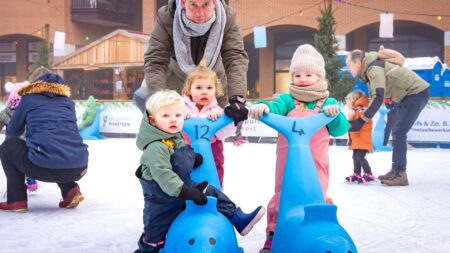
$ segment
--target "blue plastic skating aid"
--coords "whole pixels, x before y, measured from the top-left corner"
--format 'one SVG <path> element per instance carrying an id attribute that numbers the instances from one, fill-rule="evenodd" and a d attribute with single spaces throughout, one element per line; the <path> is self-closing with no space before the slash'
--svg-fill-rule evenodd
<path id="1" fill-rule="evenodd" d="M 215 122 L 207 118 L 190 118 L 185 121 L 183 130 L 190 138 L 192 148 L 203 156 L 203 161 L 202 165 L 191 172 L 191 177 L 193 181 L 198 182 L 207 181 L 218 189 L 221 189 L 219 180 L 211 148 L 211 140 L 215 133 L 233 121 L 233 119 L 225 115 L 221 115 Z"/>
<path id="2" fill-rule="evenodd" d="M 235 232 L 233 226 L 227 218 L 217 211 L 217 199 L 213 197 L 208 197 L 208 203 L 204 206 L 197 206 L 191 201 L 186 201 L 187 205 L 186 209 L 178 216 L 172 224 L 167 234 L 164 248 L 159 252 L 164 253 L 196 253 L 200 252 L 219 253 L 243 253 L 243 249 L 238 246 Z M 221 115 L 216 121 L 212 121 L 206 118 L 190 118 L 185 121 L 183 131 L 190 136 L 192 148 L 203 156 L 203 161 L 202 165 L 191 172 L 191 177 L 194 182 L 208 181 L 210 185 L 220 189 L 220 185 L 211 148 L 211 139 L 216 132 L 225 126 L 231 123 L 232 119 L 225 115 Z"/>
<path id="3" fill-rule="evenodd" d="M 310 149 L 310 140 L 314 133 L 334 119 L 322 113 L 308 117 L 294 118 L 271 114 L 264 114 L 260 121 L 275 129 L 285 136 L 288 142 L 288 152 L 282 187 L 278 218 L 272 245 L 271 253 L 284 253 L 288 252 L 305 253 L 322 253 L 326 252 L 341 253 L 357 253 L 356 246 L 346 231 L 338 222 L 336 214 L 337 206 L 325 203 L 319 179 Z"/>
<path id="4" fill-rule="evenodd" d="M 97 108 L 96 111 L 96 115 L 94 121 L 91 125 L 80 131 L 80 135 L 83 139 L 84 140 L 91 140 L 106 139 L 106 137 L 101 135 L 100 134 L 100 115 L 103 110 L 106 110 L 103 108 Z"/>
<path id="5" fill-rule="evenodd" d="M 208 196 L 208 201 L 206 205 L 202 206 L 198 206 L 191 201 L 186 201 L 186 208 L 175 220 L 172 224 L 170 229 L 167 235 L 164 248 L 159 251 L 162 253 L 197 253 L 201 252 L 210 253 L 244 253 L 243 249 L 239 247 L 237 241 L 234 229 L 232 225 L 227 218 L 217 211 L 217 199 L 213 197 Z"/>
<path id="6" fill-rule="evenodd" d="M 383 145 L 384 139 L 384 132 L 386 124 L 385 119 L 385 115 L 391 110 L 387 109 L 379 109 L 379 118 L 372 132 L 372 142 L 373 150 L 376 151 L 392 151 L 392 147 L 386 146 Z"/>

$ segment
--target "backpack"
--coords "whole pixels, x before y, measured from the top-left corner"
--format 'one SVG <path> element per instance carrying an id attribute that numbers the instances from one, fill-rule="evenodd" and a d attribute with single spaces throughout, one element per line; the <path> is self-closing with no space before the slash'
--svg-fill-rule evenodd
<path id="1" fill-rule="evenodd" d="M 385 66 L 385 62 L 388 62 L 395 65 L 392 69 L 385 73 L 386 76 L 390 75 L 393 72 L 403 65 L 405 61 L 405 57 L 400 53 L 397 51 L 390 49 L 385 49 L 383 45 L 380 45 L 379 51 L 377 53 L 377 60 L 376 60 L 372 62 L 367 66 L 366 71 L 364 74 L 366 78 L 366 80 L 369 80 L 367 74 L 367 70 L 372 66 L 378 66 L 384 68 Z"/>
<path id="2" fill-rule="evenodd" d="M 383 45 L 381 45 L 378 52 L 378 59 L 384 61 L 391 63 L 396 65 L 403 66 L 404 62 L 405 62 L 405 58 L 402 54 L 397 51 L 390 49 L 385 49 Z"/>

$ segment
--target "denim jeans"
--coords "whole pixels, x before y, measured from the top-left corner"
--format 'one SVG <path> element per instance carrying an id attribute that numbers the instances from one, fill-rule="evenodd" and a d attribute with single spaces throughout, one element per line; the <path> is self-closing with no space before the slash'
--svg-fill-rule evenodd
<path id="1" fill-rule="evenodd" d="M 430 97 L 429 88 L 417 94 L 407 96 L 399 102 L 398 107 L 397 117 L 396 117 L 392 131 L 392 143 L 393 147 L 392 160 L 392 169 L 397 171 L 402 172 L 406 170 L 407 161 L 406 157 L 407 151 L 407 134 L 412 127 L 414 123 L 423 109 L 426 105 Z"/>

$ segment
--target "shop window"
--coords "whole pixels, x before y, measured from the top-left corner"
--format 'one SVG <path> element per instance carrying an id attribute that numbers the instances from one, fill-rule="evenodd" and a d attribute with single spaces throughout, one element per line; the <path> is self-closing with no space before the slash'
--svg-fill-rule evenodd
<path id="1" fill-rule="evenodd" d="M 289 74 L 290 63 L 290 59 L 277 59 L 275 63 L 275 69 L 276 67 L 275 76 L 275 82 L 276 84 L 274 93 L 278 94 L 283 93 L 288 93 L 289 89 L 288 90 L 288 86 L 291 82 L 291 78 Z"/>
<path id="2" fill-rule="evenodd" d="M 127 93 L 127 97 L 130 99 L 132 99 L 134 93 L 137 89 L 141 87 L 142 82 L 144 79 L 144 73 L 142 69 L 142 68 L 138 69 L 128 69 L 127 72 L 127 87 L 126 91 Z"/>
<path id="3" fill-rule="evenodd" d="M 107 69 L 105 70 L 89 71 L 88 74 L 93 84 L 93 96 L 98 99 L 113 99 L 113 73 L 111 69 Z"/>
<path id="4" fill-rule="evenodd" d="M 65 71 L 64 74 L 65 83 L 71 88 L 71 98 L 74 99 L 85 99 L 87 98 L 86 89 L 86 85 L 84 76 L 84 72 L 80 70 L 76 71 Z"/>

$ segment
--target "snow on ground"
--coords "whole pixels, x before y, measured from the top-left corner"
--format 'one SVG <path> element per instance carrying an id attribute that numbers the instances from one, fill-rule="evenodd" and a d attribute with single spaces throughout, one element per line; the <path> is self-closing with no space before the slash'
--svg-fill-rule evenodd
<path id="1" fill-rule="evenodd" d="M 139 163 L 140 153 L 134 145 L 134 139 L 109 139 L 101 141 L 88 141 L 90 155 L 89 172 L 79 183 L 85 199 L 78 208 L 71 210 L 59 209 L 60 192 L 55 184 L 41 183 L 38 191 L 29 195 L 29 212 L 24 214 L 0 212 L 0 253 L 47 253 L 60 252 L 73 253 L 78 252 L 95 253 L 99 252 L 126 253 L 133 252 L 136 247 L 136 242 L 142 230 L 142 216 L 143 200 L 140 186 L 133 174 Z M 367 185 L 354 185 L 346 184 L 344 178 L 352 173 L 352 165 L 351 152 L 344 147 L 333 146 L 330 150 L 331 176 L 329 194 L 338 206 L 338 218 L 342 226 L 347 230 L 362 253 L 381 252 L 450 252 L 450 196 L 450 150 L 432 149 L 417 149 L 408 151 L 408 174 L 410 187 L 386 187 L 378 183 Z M 274 182 L 275 144 L 245 144 L 239 147 L 225 143 L 225 193 L 246 211 L 250 211 L 258 205 L 266 205 L 272 195 Z M 265 241 L 265 218 L 245 237 L 238 236 L 239 243 L 245 252 L 256 253 Z M 383 174 L 390 168 L 391 152 L 369 154 L 368 159 L 375 174 Z M 0 172 L 0 193 L 6 192 L 6 184 L 4 173 Z"/>

